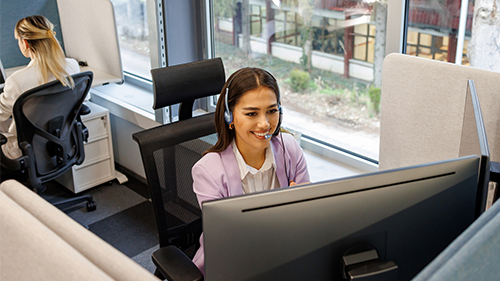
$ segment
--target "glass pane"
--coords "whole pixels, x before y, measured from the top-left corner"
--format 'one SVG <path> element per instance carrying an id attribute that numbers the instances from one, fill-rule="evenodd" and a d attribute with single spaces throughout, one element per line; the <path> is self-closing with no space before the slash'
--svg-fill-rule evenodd
<path id="1" fill-rule="evenodd" d="M 415 46 L 407 45 L 407 47 L 406 54 L 411 55 L 416 55 L 417 47 Z"/>
<path id="2" fill-rule="evenodd" d="M 149 42 L 149 35 L 147 19 L 146 0 L 111 0 L 114 7 L 122 62 L 123 70 L 132 74 L 151 80 L 151 64 Z"/>
<path id="3" fill-rule="evenodd" d="M 376 50 L 385 48 L 385 34 L 381 34 L 377 34 L 377 26 L 386 27 L 387 4 L 378 2 L 369 4 L 362 0 L 342 1 L 284 1 L 274 0 L 252 1 L 246 0 L 238 1 L 214 0 L 215 42 L 215 55 L 223 59 L 228 76 L 237 69 L 248 66 L 264 68 L 272 73 L 278 81 L 282 95 L 282 105 L 284 109 L 283 126 L 302 133 L 302 134 L 372 159 L 378 160 L 379 138 L 379 111 L 381 76 L 374 68 L 381 69 L 385 51 L 380 55 Z M 308 77 L 303 83 L 297 83 L 299 75 Z M 261 25 L 261 32 L 256 32 L 257 22 Z M 383 17 L 373 17 L 377 11 Z M 374 40 L 379 35 L 380 41 Z"/>
<path id="4" fill-rule="evenodd" d="M 408 19 L 407 54 L 453 63 L 456 59 L 458 33 L 460 18 L 461 1 L 432 1 L 410 0 L 409 14 Z M 469 3 L 466 28 L 465 34 L 466 38 L 470 38 L 472 23 L 472 17 L 474 9 L 474 4 L 471 0 Z M 459 50 L 462 54 L 462 63 L 468 64 L 466 43 L 463 50 Z"/>
<path id="5" fill-rule="evenodd" d="M 419 56 L 431 59 L 434 57 L 432 57 L 433 53 L 432 55 L 431 50 L 430 48 L 419 47 L 418 50 Z"/>
<path id="6" fill-rule="evenodd" d="M 462 65 L 468 65 L 469 67 L 470 63 L 469 59 L 467 55 L 463 55 L 462 60 Z M 467 52 L 468 46 L 470 41 L 469 40 L 465 40 L 464 43 L 463 54 L 467 54 Z"/>
<path id="7" fill-rule="evenodd" d="M 366 37 L 356 36 L 354 38 L 354 58 L 360 60 L 365 61 L 366 59 Z"/>

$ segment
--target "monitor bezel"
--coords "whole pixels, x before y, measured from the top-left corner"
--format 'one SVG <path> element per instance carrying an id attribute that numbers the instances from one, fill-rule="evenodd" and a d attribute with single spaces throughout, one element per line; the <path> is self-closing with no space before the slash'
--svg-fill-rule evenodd
<path id="1" fill-rule="evenodd" d="M 480 159 L 477 194 L 476 196 L 477 200 L 475 214 L 476 218 L 480 216 L 488 207 L 488 197 L 490 173 L 490 153 L 485 124 L 477 92 L 474 81 L 472 79 L 468 79 L 467 84 L 467 90 L 464 108 L 464 118 L 462 128 L 462 133 L 460 145 L 460 151 L 463 149 L 464 138 L 470 137 L 465 127 L 467 123 L 466 117 L 468 118 L 467 112 L 468 106 L 472 106 L 475 122 L 475 128 L 477 132 L 477 140 L 479 145 L 477 153 Z M 459 156 L 464 156 L 469 153 L 462 154 L 460 153 Z M 468 98 L 470 98 L 470 104 L 468 99 Z"/>

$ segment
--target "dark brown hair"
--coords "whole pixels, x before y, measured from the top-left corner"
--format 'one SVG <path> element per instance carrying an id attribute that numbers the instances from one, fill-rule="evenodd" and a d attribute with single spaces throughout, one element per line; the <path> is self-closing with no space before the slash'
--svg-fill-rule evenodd
<path id="1" fill-rule="evenodd" d="M 228 95 L 227 99 L 229 109 L 232 113 L 235 106 L 244 93 L 260 88 L 261 87 L 267 87 L 275 93 L 279 105 L 280 103 L 280 94 L 278 85 L 276 80 L 270 73 L 263 69 L 247 67 L 234 72 L 227 80 L 220 94 L 215 111 L 215 124 L 218 137 L 218 141 L 214 146 L 207 150 L 204 154 L 211 152 L 222 152 L 230 145 L 235 136 L 234 130 L 230 130 L 224 119 L 224 114 L 226 109 L 225 102 L 226 88 Z M 279 122 L 277 127 L 279 128 L 281 122 Z"/>

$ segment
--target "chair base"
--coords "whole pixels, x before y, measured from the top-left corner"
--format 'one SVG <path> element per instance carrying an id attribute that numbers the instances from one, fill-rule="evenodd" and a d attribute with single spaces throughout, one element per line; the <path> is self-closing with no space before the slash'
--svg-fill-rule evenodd
<path id="1" fill-rule="evenodd" d="M 88 212 L 94 211 L 96 210 L 96 206 L 92 196 L 90 195 L 82 195 L 84 196 L 80 196 L 66 199 L 53 203 L 52 204 L 56 207 L 62 211 L 63 211 L 80 203 L 86 202 L 86 208 Z"/>
<path id="2" fill-rule="evenodd" d="M 96 209 L 96 204 L 91 195 L 83 195 L 79 196 L 65 199 L 55 202 L 51 202 L 52 206 L 53 205 L 62 211 L 64 211 L 81 203 L 86 202 L 86 208 L 88 212 L 95 211 Z M 25 184 L 26 186 L 30 186 L 28 181 L 26 183 L 26 175 L 22 173 L 18 173 L 6 170 L 7 169 L 0 168 L 0 181 L 2 182 L 8 179 L 13 179 Z M 46 190 L 45 184 L 35 188 L 31 188 L 34 192 L 40 195 Z"/>

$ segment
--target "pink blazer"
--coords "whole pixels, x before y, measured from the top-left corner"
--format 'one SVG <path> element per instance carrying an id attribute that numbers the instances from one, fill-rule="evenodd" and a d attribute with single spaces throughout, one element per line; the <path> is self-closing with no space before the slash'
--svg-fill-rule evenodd
<path id="1" fill-rule="evenodd" d="M 238 165 L 231 146 L 219 153 L 208 153 L 195 164 L 192 169 L 193 185 L 193 189 L 197 196 L 198 201 L 201 207 L 204 201 L 234 196 L 243 194 L 243 192 Z M 285 152 L 283 156 L 283 147 L 280 136 L 271 138 L 271 145 L 275 160 L 276 166 L 276 172 L 281 187 L 288 186 L 287 176 L 297 184 L 309 182 L 310 181 L 306 163 L 302 150 L 291 134 L 283 134 L 283 141 L 285 145 Z M 204 274 L 205 270 L 203 235 L 200 238 L 200 247 L 193 259 L 193 261 Z M 284 161 L 286 161 L 286 166 L 287 170 L 285 175 L 285 168 Z"/>

